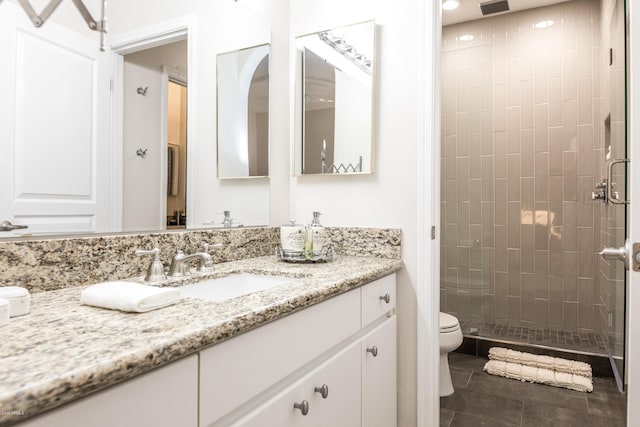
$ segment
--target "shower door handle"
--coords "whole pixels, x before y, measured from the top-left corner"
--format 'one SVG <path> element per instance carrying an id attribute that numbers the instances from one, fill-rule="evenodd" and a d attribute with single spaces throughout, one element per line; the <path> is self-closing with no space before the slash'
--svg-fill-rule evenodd
<path id="1" fill-rule="evenodd" d="M 624 246 L 619 248 L 605 247 L 599 254 L 605 259 L 621 260 L 625 265 L 625 269 L 629 270 L 629 260 L 631 257 L 631 247 L 627 239 Z"/>

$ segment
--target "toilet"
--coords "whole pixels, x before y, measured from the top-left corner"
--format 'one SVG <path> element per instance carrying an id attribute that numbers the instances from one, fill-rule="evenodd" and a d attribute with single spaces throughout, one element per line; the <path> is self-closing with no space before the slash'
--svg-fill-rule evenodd
<path id="1" fill-rule="evenodd" d="M 458 348 L 463 343 L 463 335 L 458 320 L 455 316 L 441 312 L 439 314 L 439 340 L 440 352 L 439 393 L 440 397 L 451 396 L 454 392 L 448 361 L 448 353 Z"/>

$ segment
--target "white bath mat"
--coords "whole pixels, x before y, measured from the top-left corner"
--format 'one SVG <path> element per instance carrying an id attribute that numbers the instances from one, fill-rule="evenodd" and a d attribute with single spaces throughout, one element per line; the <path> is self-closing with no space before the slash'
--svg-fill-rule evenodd
<path id="1" fill-rule="evenodd" d="M 593 392 L 593 387 L 590 365 L 583 362 L 577 362 L 563 359 L 518 352 L 501 348 L 491 348 L 489 353 L 490 359 L 484 366 L 484 370 L 490 374 L 518 380 L 560 387 L 583 392 Z M 584 376 L 574 372 L 585 372 Z M 497 360 L 497 358 L 502 358 L 510 360 Z M 550 366 L 552 369 L 539 366 Z"/>
<path id="2" fill-rule="evenodd" d="M 587 363 L 549 356 L 539 355 L 498 347 L 492 347 L 489 351 L 489 359 L 514 363 L 557 371 L 580 375 L 588 378 L 592 378 L 592 373 L 591 366 Z"/>

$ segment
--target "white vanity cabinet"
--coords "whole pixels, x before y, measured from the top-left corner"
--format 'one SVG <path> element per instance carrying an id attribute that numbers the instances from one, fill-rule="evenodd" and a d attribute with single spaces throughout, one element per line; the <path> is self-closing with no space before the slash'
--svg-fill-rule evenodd
<path id="1" fill-rule="evenodd" d="M 392 274 L 203 351 L 200 360 L 200 426 L 281 426 L 285 427 L 306 426 L 378 426 L 391 427 L 396 425 L 396 349 L 395 274 Z M 327 399 L 322 398 L 322 386 L 328 387 Z"/>
<path id="2" fill-rule="evenodd" d="M 163 427 L 197 427 L 198 369 L 198 355 L 193 355 L 170 364 L 60 407 L 20 423 L 18 427 L 50 427 L 54 426 L 77 427 L 111 427 L 115 426 L 126 427 L 148 426 Z"/>

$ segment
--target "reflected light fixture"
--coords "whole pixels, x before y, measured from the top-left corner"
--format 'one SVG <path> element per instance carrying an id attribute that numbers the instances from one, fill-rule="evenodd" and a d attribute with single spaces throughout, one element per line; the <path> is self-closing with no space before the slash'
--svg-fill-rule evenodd
<path id="1" fill-rule="evenodd" d="M 550 27 L 554 24 L 554 21 L 550 20 L 544 20 L 535 24 L 534 27 L 537 29 L 542 29 Z"/>
<path id="2" fill-rule="evenodd" d="M 329 32 L 325 31 L 325 32 L 318 33 L 319 38 L 359 68 L 368 74 L 371 74 L 372 66 L 372 61 L 362 54 L 358 53 L 355 47 L 347 43 L 343 38 L 335 36 Z"/>
<path id="3" fill-rule="evenodd" d="M 470 34 L 465 34 L 459 37 L 460 42 L 461 41 L 463 41 L 465 42 L 474 40 L 474 36 Z"/>
<path id="4" fill-rule="evenodd" d="M 448 11 L 457 9 L 461 4 L 461 0 L 444 0 L 442 4 L 442 9 Z"/>

